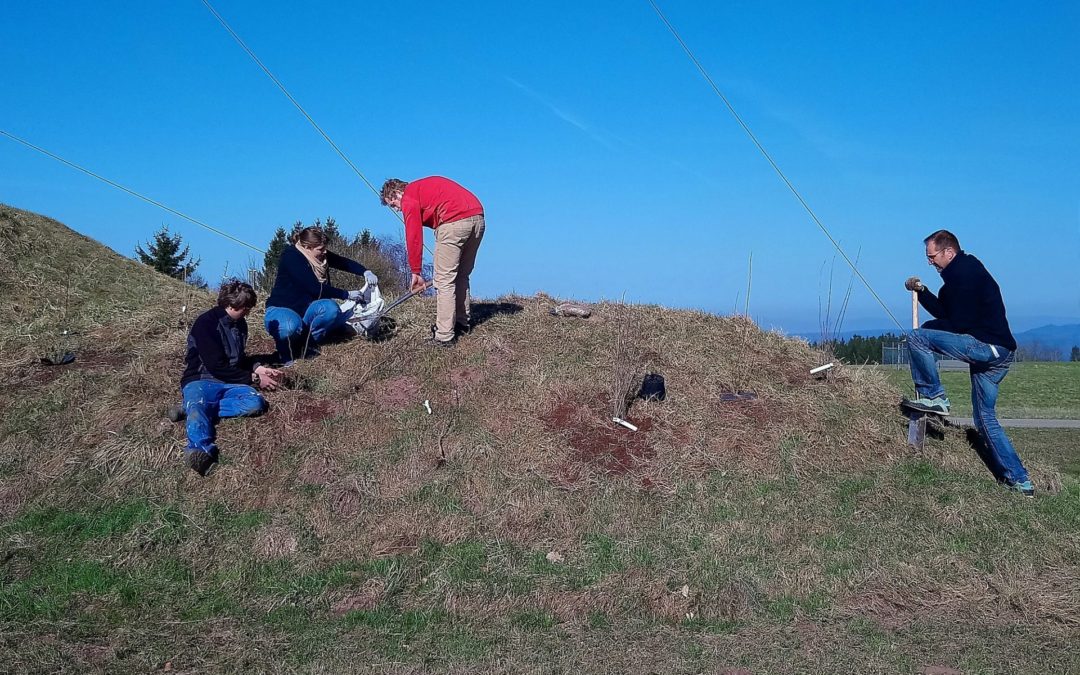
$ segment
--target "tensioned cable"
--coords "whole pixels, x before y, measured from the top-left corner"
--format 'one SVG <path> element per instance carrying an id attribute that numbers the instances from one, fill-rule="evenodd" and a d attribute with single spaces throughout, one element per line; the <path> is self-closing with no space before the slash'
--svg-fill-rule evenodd
<path id="1" fill-rule="evenodd" d="M 367 178 L 286 88 L 283 84 L 258 57 L 208 0 L 200 0 L 222 26 L 249 56 L 280 90 L 313 127 L 377 197 L 381 197 L 381 193 Z M 404 226 L 404 219 L 400 213 L 388 208 Z M 424 243 L 423 247 L 429 254 L 434 255 Z"/>
<path id="2" fill-rule="evenodd" d="M 266 253 L 266 251 L 183 213 L 100 175 L 8 132 L 0 129 L 0 134 L 79 171 L 144 201 L 182 218 L 216 234 L 260 253 Z"/>
<path id="3" fill-rule="evenodd" d="M 903 331 L 906 330 L 837 242 L 761 143 L 715 83 L 675 28 L 662 12 L 654 0 L 648 0 L 651 6 L 679 43 L 688 56 L 758 149 L 802 206 L 840 254 L 855 274 L 898 327 Z"/>

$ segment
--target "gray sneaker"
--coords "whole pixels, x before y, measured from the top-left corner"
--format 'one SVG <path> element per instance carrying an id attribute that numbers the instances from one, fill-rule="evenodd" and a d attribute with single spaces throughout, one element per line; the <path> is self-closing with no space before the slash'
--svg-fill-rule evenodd
<path id="1" fill-rule="evenodd" d="M 922 412 L 941 415 L 949 415 L 950 403 L 947 397 L 935 397 L 930 398 L 904 399 L 903 406 L 910 409 Z"/>

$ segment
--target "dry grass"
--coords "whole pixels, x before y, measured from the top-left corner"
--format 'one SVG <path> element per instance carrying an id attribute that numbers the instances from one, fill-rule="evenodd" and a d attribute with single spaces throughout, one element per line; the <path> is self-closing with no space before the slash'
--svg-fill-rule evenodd
<path id="1" fill-rule="evenodd" d="M 809 377 L 820 356 L 803 343 L 762 331 L 748 320 L 650 306 L 596 305 L 589 320 L 549 315 L 550 298 L 508 297 L 476 304 L 479 326 L 452 351 L 430 350 L 422 342 L 435 307 L 429 299 L 403 304 L 388 340 L 343 342 L 290 369 L 290 388 L 271 394 L 268 415 L 219 425 L 223 465 L 206 480 L 182 467 L 183 427 L 162 422 L 161 413 L 174 400 L 185 333 L 172 312 L 180 285 L 109 254 L 52 222 L 11 210 L 0 213 L 4 249 L 19 274 L 2 280 L 19 309 L 3 316 L 0 411 L 0 659 L 16 670 L 102 669 L 253 670 L 345 670 L 376 663 L 382 671 L 698 672 L 750 667 L 752 672 L 905 671 L 942 664 L 976 672 L 1001 655 L 1019 670 L 1036 663 L 1061 671 L 1078 664 L 1065 647 L 1077 636 L 1077 483 L 1036 460 L 1034 475 L 1062 492 L 1025 503 L 996 491 L 959 433 L 950 431 L 919 458 L 904 445 L 904 427 L 894 408 L 898 393 L 878 373 L 839 366 L 827 382 Z M 636 402 L 627 414 L 642 431 L 626 432 L 610 423 L 613 364 L 632 364 L 635 387 L 647 366 L 667 380 L 666 402 Z M 62 316 L 45 311 L 42 265 L 69 265 L 84 260 L 102 272 L 76 282 Z M 41 349 L 55 348 L 59 326 L 74 325 L 75 364 L 52 370 L 35 365 Z M 69 257 L 26 262 L 26 241 L 53 237 L 71 248 Z M 722 392 L 754 391 L 754 401 L 722 401 Z M 251 317 L 252 334 L 261 335 L 261 316 Z"/>

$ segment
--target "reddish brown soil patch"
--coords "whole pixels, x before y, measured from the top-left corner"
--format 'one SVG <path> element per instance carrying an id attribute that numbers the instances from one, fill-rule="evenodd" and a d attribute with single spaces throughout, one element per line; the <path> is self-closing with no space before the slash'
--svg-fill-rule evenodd
<path id="1" fill-rule="evenodd" d="M 301 423 L 316 423 L 335 416 L 339 411 L 339 406 L 336 402 L 326 399 L 300 399 L 297 403 L 295 409 L 290 416 L 293 421 Z"/>
<path id="2" fill-rule="evenodd" d="M 380 405 L 389 409 L 400 410 L 422 403 L 420 382 L 416 377 L 407 375 L 375 381 L 370 386 Z"/>
<path id="3" fill-rule="evenodd" d="M 629 417 L 628 421 L 638 427 L 639 431 L 634 432 L 614 424 L 603 396 L 598 395 L 588 399 L 565 399 L 556 403 L 542 418 L 550 430 L 562 433 L 573 450 L 572 458 L 577 462 L 592 465 L 608 473 L 622 474 L 645 467 L 654 454 L 648 443 L 649 433 L 653 428 L 653 421 L 648 418 Z M 560 467 L 557 478 L 558 482 L 574 480 L 573 467 Z"/>
<path id="4" fill-rule="evenodd" d="M 449 378 L 451 389 L 458 392 L 466 391 L 474 387 L 483 381 L 487 377 L 480 369 L 465 367 L 459 367 L 451 370 L 449 374 Z"/>

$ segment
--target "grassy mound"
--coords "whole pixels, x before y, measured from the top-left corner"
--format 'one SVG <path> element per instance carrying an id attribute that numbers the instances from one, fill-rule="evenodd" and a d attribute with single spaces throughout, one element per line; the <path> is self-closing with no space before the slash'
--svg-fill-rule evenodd
<path id="1" fill-rule="evenodd" d="M 1048 465 L 1029 460 L 1043 494 L 1022 501 L 997 489 L 959 432 L 948 431 L 919 457 L 906 446 L 894 388 L 876 371 L 841 367 L 825 382 L 809 377 L 821 358 L 805 344 L 761 331 L 749 321 L 657 307 L 596 306 L 589 320 L 550 317 L 548 297 L 510 297 L 475 303 L 478 327 L 453 350 L 434 350 L 423 344 L 435 307 L 426 299 L 403 304 L 385 340 L 343 342 L 290 369 L 289 389 L 268 395 L 273 409 L 261 419 L 228 420 L 218 427 L 223 465 L 203 480 L 181 465 L 184 431 L 161 417 L 175 400 L 185 333 L 179 309 L 193 292 L 97 246 L 50 220 L 6 208 L 1 211 L 6 276 L 20 307 L 3 316 L 0 411 L 0 661 L 13 670 L 342 670 L 493 672 L 906 672 L 946 666 L 965 672 L 1068 671 L 1080 668 L 1073 644 L 1080 626 L 1080 486 Z M 668 401 L 630 405 L 637 434 L 611 424 L 613 371 L 628 359 L 667 378 Z M 75 363 L 50 369 L 36 364 L 39 354 L 63 347 L 77 353 Z M 253 351 L 271 350 L 258 315 L 252 317 Z M 723 401 L 723 392 L 753 391 L 755 401 Z M 633 350 L 620 341 L 632 325 Z M 197 294 L 199 312 L 211 299 Z"/>

